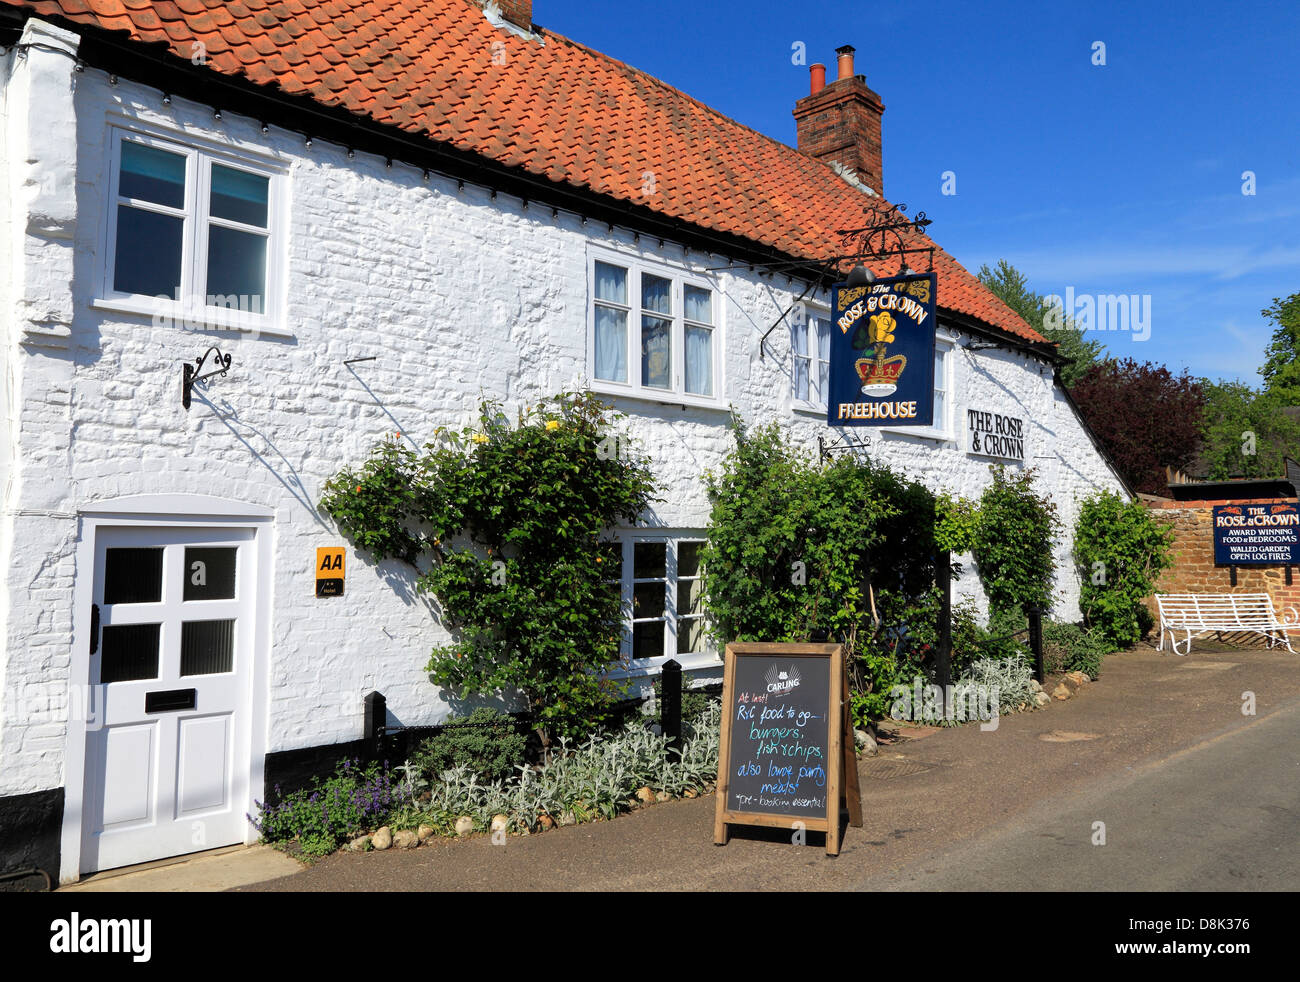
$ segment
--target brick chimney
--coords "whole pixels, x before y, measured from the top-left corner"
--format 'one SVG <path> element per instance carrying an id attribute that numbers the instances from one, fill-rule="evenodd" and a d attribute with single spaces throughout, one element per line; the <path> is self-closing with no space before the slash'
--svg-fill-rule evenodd
<path id="1" fill-rule="evenodd" d="M 858 179 L 883 197 L 883 170 L 881 150 L 881 121 L 884 108 L 879 96 L 865 84 L 863 76 L 855 75 L 854 62 L 855 48 L 846 45 L 837 49 L 837 80 L 824 85 L 826 67 L 818 64 L 810 67 L 810 94 L 797 102 L 794 111 L 796 121 L 798 149 L 816 158 L 840 164 L 855 171 Z"/>
<path id="2" fill-rule="evenodd" d="M 502 19 L 526 31 L 530 31 L 532 24 L 532 0 L 478 0 L 479 5 L 486 9 L 495 8 Z"/>

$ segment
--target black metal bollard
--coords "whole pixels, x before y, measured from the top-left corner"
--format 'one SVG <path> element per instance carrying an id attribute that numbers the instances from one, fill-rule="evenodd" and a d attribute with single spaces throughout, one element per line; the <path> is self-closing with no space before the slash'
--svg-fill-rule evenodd
<path id="1" fill-rule="evenodd" d="M 1029 627 L 1029 639 L 1034 658 L 1034 679 L 1041 684 L 1045 678 L 1044 667 L 1042 625 L 1042 611 L 1037 607 L 1030 607 L 1027 611 Z"/>
<path id="2" fill-rule="evenodd" d="M 681 714 L 682 668 L 678 662 L 671 659 L 662 666 L 661 681 L 661 729 L 668 742 L 668 754 L 680 754 L 681 736 Z"/>

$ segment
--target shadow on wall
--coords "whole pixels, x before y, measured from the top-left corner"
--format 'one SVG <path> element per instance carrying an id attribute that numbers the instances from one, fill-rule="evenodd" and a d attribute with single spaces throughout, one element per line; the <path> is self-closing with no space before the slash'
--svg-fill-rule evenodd
<path id="1" fill-rule="evenodd" d="M 206 405 L 258 462 L 262 464 L 305 509 L 314 521 L 323 528 L 329 527 L 321 518 L 295 467 L 265 434 L 252 425 L 240 419 L 232 404 L 225 400 L 219 406 L 206 397 L 201 383 L 194 388 L 195 401 Z M 259 450 L 255 443 L 264 448 Z"/>

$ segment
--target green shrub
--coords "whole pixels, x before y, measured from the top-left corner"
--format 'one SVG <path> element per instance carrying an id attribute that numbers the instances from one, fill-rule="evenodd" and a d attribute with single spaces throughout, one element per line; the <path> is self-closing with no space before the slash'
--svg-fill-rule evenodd
<path id="1" fill-rule="evenodd" d="M 1044 665 L 1048 673 L 1062 673 L 1076 670 L 1084 672 L 1093 680 L 1100 676 L 1103 658 L 1115 650 L 1114 645 L 1099 631 L 1086 629 L 1079 625 L 1044 621 L 1043 628 Z"/>
<path id="2" fill-rule="evenodd" d="M 1050 610 L 1053 579 L 1055 571 L 1054 542 L 1061 527 L 1055 504 L 1035 489 L 1035 471 L 1031 469 L 1018 474 L 996 465 L 990 468 L 994 479 L 981 496 L 973 552 L 993 616 L 1034 606 Z"/>
<path id="3" fill-rule="evenodd" d="M 450 831 L 457 816 L 470 816 L 477 830 L 486 830 L 494 815 L 506 814 L 511 831 L 532 831 L 543 815 L 555 821 L 582 822 L 613 817 L 631 807 L 636 790 L 644 786 L 676 796 L 700 794 L 712 788 L 717 774 L 721 705 L 712 700 L 698 718 L 683 721 L 681 754 L 668 754 L 666 737 L 652 733 L 639 718 L 628 721 L 622 730 L 595 736 L 573 747 L 561 736 L 557 749 L 544 764 L 523 770 L 509 781 L 483 782 L 467 768 L 454 768 L 430 782 L 413 762 L 399 768 L 404 774 L 404 798 L 412 803 L 394 815 L 392 825 L 397 828 L 414 828 L 424 823 L 443 833 Z"/>
<path id="4" fill-rule="evenodd" d="M 1103 491 L 1083 500 L 1075 528 L 1074 557 L 1081 582 L 1080 606 L 1086 626 L 1100 633 L 1114 648 L 1126 648 L 1136 643 L 1150 626 L 1152 620 L 1143 600 L 1153 593 L 1160 573 L 1172 565 L 1171 553 L 1172 530 L 1159 525 L 1139 501 L 1128 502 L 1115 492 Z"/>
<path id="5" fill-rule="evenodd" d="M 486 782 L 505 780 L 515 775 L 519 766 L 525 764 L 526 737 L 519 733 L 514 718 L 490 708 L 482 707 L 474 710 L 466 719 L 449 721 L 440 733 L 423 741 L 411 757 L 411 763 L 434 782 L 442 772 L 463 766 Z"/>
<path id="6" fill-rule="evenodd" d="M 749 432 L 735 426 L 735 447 L 725 458 L 722 475 L 707 476 L 712 512 L 703 562 L 707 605 L 717 640 L 805 642 L 822 633 L 845 644 L 850 669 L 854 717 L 859 723 L 888 713 L 890 688 L 913 666 L 926 660 L 936 641 L 937 595 L 935 591 L 935 501 L 932 492 L 879 463 L 844 455 L 824 465 L 790 444 L 775 424 Z"/>
<path id="7" fill-rule="evenodd" d="M 960 677 L 974 662 L 982 660 L 998 660 L 1025 655 L 1027 636 L 1013 637 L 1027 627 L 1027 620 L 1017 610 L 991 614 L 987 628 L 978 622 L 974 600 L 965 598 L 952 606 L 952 673 L 954 678 Z"/>

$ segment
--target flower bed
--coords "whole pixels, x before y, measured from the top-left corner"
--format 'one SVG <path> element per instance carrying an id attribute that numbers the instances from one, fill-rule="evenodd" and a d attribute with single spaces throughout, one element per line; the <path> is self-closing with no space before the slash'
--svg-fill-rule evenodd
<path id="1" fill-rule="evenodd" d="M 362 769 L 346 761 L 333 776 L 268 807 L 258 803 L 260 819 L 250 819 L 268 843 L 297 843 L 298 852 L 310 857 L 328 854 L 347 842 L 349 849 L 413 847 L 436 836 L 462 836 L 485 831 L 497 834 L 532 834 L 560 826 L 610 818 L 644 804 L 681 797 L 693 797 L 713 790 L 717 769 L 721 706 L 712 701 L 696 719 L 684 725 L 680 754 L 669 755 L 666 737 L 651 731 L 643 720 L 633 720 L 616 734 L 593 737 L 574 747 L 562 738 L 545 763 L 520 769 L 517 778 L 485 782 L 467 765 L 451 768 L 430 782 L 411 761 L 392 769 L 375 765 Z"/>

